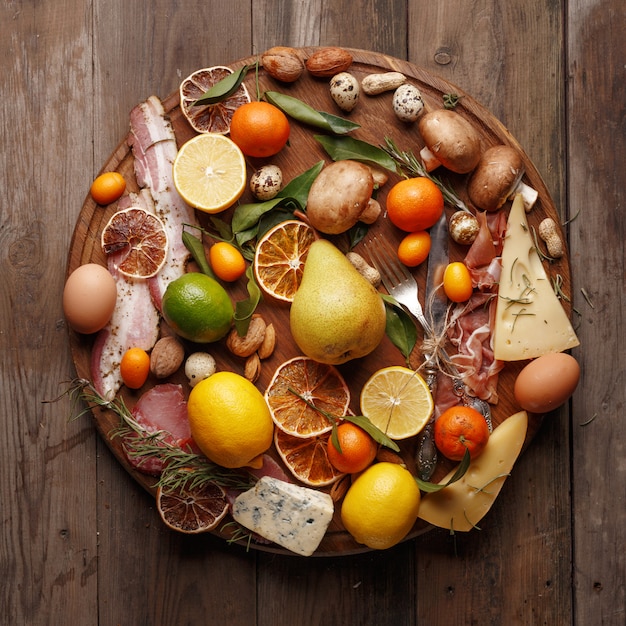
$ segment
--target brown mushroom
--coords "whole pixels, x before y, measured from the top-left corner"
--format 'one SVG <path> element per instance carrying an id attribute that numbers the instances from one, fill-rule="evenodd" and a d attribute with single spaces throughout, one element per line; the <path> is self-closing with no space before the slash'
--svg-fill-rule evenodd
<path id="1" fill-rule="evenodd" d="M 446 109 L 438 109 L 427 113 L 421 117 L 418 123 L 419 131 L 426 146 L 419 152 L 427 170 L 431 171 L 440 165 L 442 165 L 454 173 L 464 174 L 471 172 L 478 164 L 481 154 L 481 144 L 479 132 L 462 116 L 457 111 Z"/>
<path id="2" fill-rule="evenodd" d="M 359 221 L 369 224 L 375 222 L 381 212 L 381 206 L 371 197 L 374 187 L 374 180 L 371 169 L 364 164 L 353 160 L 341 160 L 324 167 L 313 183 L 309 192 L 307 203 L 307 215 L 310 225 L 324 234 L 339 234 L 348 230 Z"/>
<path id="3" fill-rule="evenodd" d="M 498 145 L 485 150 L 468 183 L 468 194 L 472 203 L 479 208 L 488 211 L 497 211 L 511 197 L 517 193 L 521 193 L 526 211 L 530 210 L 534 204 L 538 195 L 536 191 L 521 181 L 525 171 L 524 163 L 519 152 L 511 146 L 503 145 Z"/>

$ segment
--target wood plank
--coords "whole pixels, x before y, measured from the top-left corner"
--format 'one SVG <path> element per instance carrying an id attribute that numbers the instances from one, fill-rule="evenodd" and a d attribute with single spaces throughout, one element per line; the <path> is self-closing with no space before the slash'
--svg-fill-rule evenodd
<path id="1" fill-rule="evenodd" d="M 416 539 L 418 618 L 427 623 L 464 623 L 472 614 L 484 624 L 520 624 L 567 623 L 570 618 L 571 591 L 569 585 L 570 543 L 568 519 L 570 503 L 568 495 L 569 485 L 568 427 L 566 411 L 559 411 L 543 424 L 542 431 L 516 465 L 512 477 L 479 531 L 457 537 L 454 543 L 442 534 L 438 543 L 428 536 Z M 562 132 L 564 116 L 561 45 L 564 27 L 557 7 L 548 2 L 510 2 L 505 6 L 489 0 L 477 3 L 451 4 L 409 2 L 409 59 L 444 77 L 478 99 L 504 123 L 532 158 L 560 208 L 564 197 L 563 155 L 566 143 Z M 542 502 L 534 498 L 537 492 L 542 494 Z M 545 546 L 542 550 L 528 548 L 537 545 Z"/>
<path id="2" fill-rule="evenodd" d="M 76 124 L 72 111 L 84 108 L 87 119 L 91 117 L 90 102 L 84 102 L 84 95 L 92 90 L 89 34 L 85 3 L 67 2 L 68 11 L 58 12 L 51 2 L 44 6 L 4 3 L 0 9 L 0 38 L 2 54 L 0 81 L 3 98 L 0 115 L 4 146 L 0 155 L 1 256 L 2 280 L 0 351 L 2 358 L 0 397 L 3 448 L 0 460 L 0 489 L 2 493 L 2 531 L 0 545 L 0 570 L 4 582 L 0 599 L 0 619 L 3 623 L 36 624 L 61 621 L 68 611 L 78 622 L 88 624 L 97 607 L 97 546 L 93 531 L 95 519 L 95 439 L 90 424 L 69 420 L 72 405 L 66 396 L 57 402 L 43 403 L 59 396 L 72 373 L 68 365 L 67 336 L 60 300 L 64 279 L 62 270 L 69 242 L 68 226 L 76 216 L 73 209 L 81 204 L 85 188 L 65 183 L 82 179 L 75 163 L 92 164 L 90 144 Z"/>
<path id="3" fill-rule="evenodd" d="M 620 425 L 626 400 L 625 374 L 624 291 L 625 262 L 624 239 L 626 234 L 624 176 L 626 124 L 623 104 L 626 98 L 623 61 L 626 56 L 626 5 L 620 0 L 593 3 L 578 0 L 568 5 L 569 28 L 568 57 L 569 150 L 568 169 L 569 184 L 570 238 L 576 273 L 575 307 L 581 312 L 580 334 L 582 345 L 575 353 L 583 362 L 581 383 L 574 397 L 574 410 L 572 414 L 574 531 L 575 568 L 573 573 L 575 593 L 574 613 L 579 624 L 623 625 L 626 620 L 626 466 L 626 446 Z"/>

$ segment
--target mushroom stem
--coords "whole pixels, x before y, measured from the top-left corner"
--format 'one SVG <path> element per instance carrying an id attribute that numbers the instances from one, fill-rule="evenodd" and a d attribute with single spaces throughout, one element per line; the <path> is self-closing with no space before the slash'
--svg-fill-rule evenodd
<path id="1" fill-rule="evenodd" d="M 424 146 L 420 151 L 419 155 L 422 160 L 423 165 L 427 172 L 433 171 L 439 167 L 441 163 L 428 147 Z"/>
<path id="2" fill-rule="evenodd" d="M 523 202 L 524 208 L 527 213 L 532 209 L 538 197 L 538 191 L 529 185 L 521 181 L 517 185 L 508 198 L 513 199 L 516 194 L 520 194 Z"/>

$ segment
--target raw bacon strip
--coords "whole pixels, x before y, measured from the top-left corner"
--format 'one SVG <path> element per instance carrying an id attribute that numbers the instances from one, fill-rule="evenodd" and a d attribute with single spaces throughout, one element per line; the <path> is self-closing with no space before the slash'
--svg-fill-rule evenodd
<path id="1" fill-rule="evenodd" d="M 198 225 L 194 210 L 181 199 L 174 186 L 172 168 L 177 152 L 176 138 L 170 122 L 167 118 L 161 102 L 156 96 L 150 96 L 146 101 L 136 106 L 130 113 L 130 132 L 127 141 L 133 152 L 136 178 L 139 185 L 149 189 L 153 199 L 156 213 L 164 223 L 168 235 L 169 245 L 166 261 L 160 272 L 153 278 L 149 280 L 151 293 L 157 308 L 161 310 L 162 297 L 169 282 L 184 274 L 189 253 L 182 241 L 183 224 Z"/>
<path id="2" fill-rule="evenodd" d="M 194 448 L 187 413 L 187 405 L 181 385 L 165 383 L 155 386 L 143 394 L 132 411 L 133 419 L 149 434 L 161 432 L 160 439 L 173 446 Z M 136 448 L 133 441 L 138 435 L 129 435 L 124 442 L 124 450 L 129 461 L 135 468 L 144 473 L 157 476 L 162 472 L 164 465 L 164 459 L 157 455 L 143 456 L 136 453 Z"/>
<path id="3" fill-rule="evenodd" d="M 100 395 L 109 401 L 113 400 L 122 383 L 119 365 L 122 357 L 126 350 L 132 347 L 137 347 L 150 351 L 158 339 L 159 329 L 159 314 L 152 301 L 148 284 L 145 280 L 126 277 L 118 271 L 118 265 L 124 252 L 110 254 L 107 259 L 108 268 L 115 280 L 117 288 L 117 296 L 116 305 L 110 321 L 96 336 L 91 356 L 91 377 L 95 388 Z M 138 206 L 152 211 L 152 199 L 144 194 L 130 194 L 120 199 L 117 207 L 121 210 L 130 206 Z"/>

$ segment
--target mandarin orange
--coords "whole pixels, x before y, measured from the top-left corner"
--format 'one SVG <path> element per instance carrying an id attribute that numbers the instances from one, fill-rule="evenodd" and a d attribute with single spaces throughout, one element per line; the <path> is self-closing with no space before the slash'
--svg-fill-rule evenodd
<path id="1" fill-rule="evenodd" d="M 354 474 L 360 472 L 370 465 L 376 457 L 378 447 L 373 438 L 361 428 L 350 422 L 344 422 L 337 427 L 337 437 L 341 450 L 337 449 L 332 441 L 332 435 L 328 437 L 328 457 L 333 466 L 341 472 Z"/>
<path id="2" fill-rule="evenodd" d="M 407 232 L 413 232 L 427 229 L 434 225 L 442 215 L 444 208 L 444 199 L 441 191 L 434 182 L 425 177 L 416 177 L 403 180 L 395 184 L 390 190 L 387 196 L 386 203 L 387 214 L 392 223 L 399 228 Z"/>
<path id="3" fill-rule="evenodd" d="M 290 127 L 288 119 L 282 111 L 270 103 L 261 101 L 252 101 L 237 108 L 232 117 L 230 128 L 230 137 L 239 147 L 246 156 L 255 157 L 268 157 L 276 154 L 283 149 L 289 139 Z"/>
<path id="4" fill-rule="evenodd" d="M 436 448 L 447 458 L 454 461 L 461 461 L 467 448 L 471 459 L 477 458 L 483 451 L 488 441 L 490 434 L 489 428 L 483 415 L 471 407 L 458 405 L 445 410 L 436 420 L 434 426 L 434 433 Z"/>

